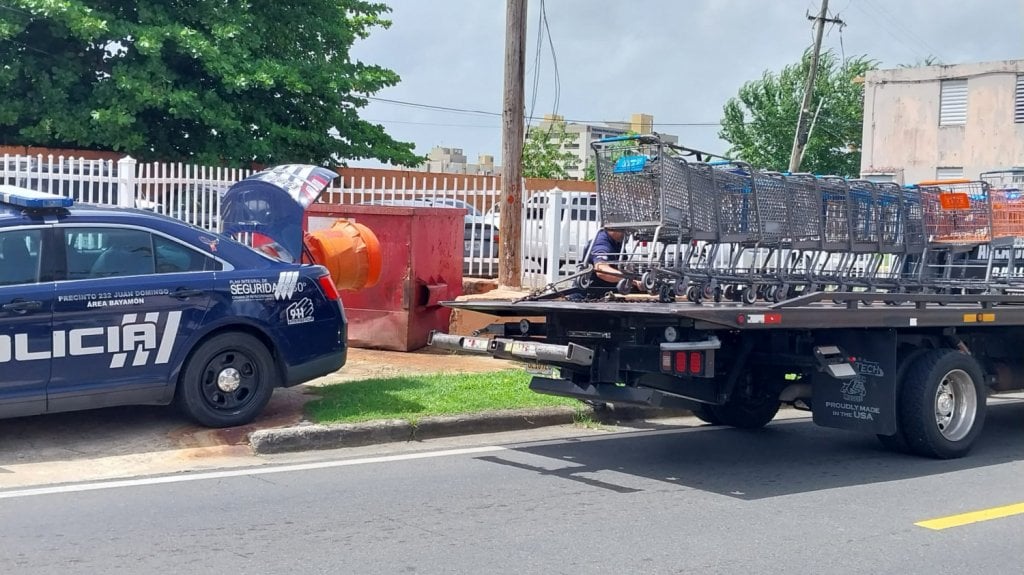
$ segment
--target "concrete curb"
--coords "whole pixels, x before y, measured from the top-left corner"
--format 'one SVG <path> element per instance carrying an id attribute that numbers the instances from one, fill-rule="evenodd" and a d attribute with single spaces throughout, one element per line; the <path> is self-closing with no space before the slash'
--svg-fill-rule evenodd
<path id="1" fill-rule="evenodd" d="M 475 434 L 532 429 L 540 427 L 570 424 L 576 421 L 577 414 L 588 417 L 597 422 L 609 424 L 625 421 L 691 415 L 689 411 L 610 406 L 604 409 L 561 407 L 508 410 L 451 416 L 426 416 L 413 423 L 406 420 L 379 420 L 350 424 L 310 424 L 284 428 L 257 430 L 248 435 L 251 450 L 258 455 L 276 454 L 302 451 L 331 449 Z"/>

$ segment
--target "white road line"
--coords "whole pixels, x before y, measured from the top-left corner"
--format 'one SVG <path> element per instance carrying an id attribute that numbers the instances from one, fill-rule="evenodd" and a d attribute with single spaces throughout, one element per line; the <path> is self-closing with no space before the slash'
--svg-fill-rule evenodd
<path id="1" fill-rule="evenodd" d="M 583 443 L 619 439 L 630 436 L 643 437 L 701 432 L 711 432 L 726 428 L 719 426 L 702 426 L 696 427 L 657 429 L 629 429 L 611 432 L 605 435 L 518 441 L 508 447 L 494 445 L 390 455 L 273 466 L 259 467 L 210 472 L 189 473 L 133 479 L 87 482 L 35 488 L 13 489 L 0 492 L 0 499 L 9 499 L 130 487 L 179 483 L 193 481 L 262 475 L 380 463 L 495 452 L 558 444 Z M 772 426 L 792 424 L 808 421 L 810 417 L 799 414 L 791 414 L 773 422 Z"/>
<path id="2" fill-rule="evenodd" d="M 251 468 L 190 474 L 183 474 L 135 479 L 93 482 L 46 487 L 0 491 L 0 499 L 8 499 L 129 487 L 177 483 L 193 481 L 273 474 L 390 462 L 502 451 L 507 449 L 499 446 L 483 446 L 428 452 L 403 454 L 309 463 Z"/>

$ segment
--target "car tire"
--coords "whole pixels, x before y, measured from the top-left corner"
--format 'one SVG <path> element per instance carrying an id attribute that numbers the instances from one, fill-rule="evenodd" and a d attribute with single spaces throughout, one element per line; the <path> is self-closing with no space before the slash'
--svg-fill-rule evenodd
<path id="1" fill-rule="evenodd" d="M 184 413 L 199 424 L 214 428 L 232 427 L 246 424 L 255 419 L 264 408 L 272 395 L 278 374 L 272 355 L 265 345 L 252 335 L 238 332 L 230 332 L 217 335 L 203 342 L 192 354 L 179 379 L 175 399 L 178 406 Z"/>

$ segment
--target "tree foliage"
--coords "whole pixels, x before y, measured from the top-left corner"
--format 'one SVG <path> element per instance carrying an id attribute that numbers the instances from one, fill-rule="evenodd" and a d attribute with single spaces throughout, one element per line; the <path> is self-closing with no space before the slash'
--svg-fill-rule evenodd
<path id="1" fill-rule="evenodd" d="M 298 161 L 330 166 L 349 159 L 373 158 L 405 166 L 419 163 L 411 144 L 395 141 L 382 128 L 358 118 L 369 96 L 400 81 L 396 72 L 352 60 L 348 52 L 356 40 L 366 38 L 372 28 L 391 25 L 383 16 L 390 9 L 382 3 L 353 0 L 312 0 L 297 3 L 256 0 L 5 0 L 0 13 L 0 82 L 7 95 L 0 103 L 0 143 L 8 144 L 122 151 L 141 159 L 182 160 L 233 165 Z"/>
<path id="2" fill-rule="evenodd" d="M 523 177 L 532 178 L 569 179 L 568 170 L 573 169 L 578 165 L 578 157 L 571 152 L 564 150 L 562 145 L 573 142 L 578 135 L 566 132 L 564 122 L 553 122 L 545 126 L 539 126 L 529 129 L 526 138 L 523 151 L 522 165 Z"/>
<path id="3" fill-rule="evenodd" d="M 728 155 L 762 168 L 784 171 L 788 168 L 799 110 L 802 102 L 806 79 L 809 73 L 811 53 L 807 51 L 800 63 L 786 66 L 777 74 L 766 71 L 760 79 L 746 83 L 725 105 L 720 137 L 731 145 Z M 877 63 L 862 56 L 842 61 L 831 51 L 821 53 L 811 106 L 812 113 L 822 105 L 810 133 L 800 171 L 847 176 L 859 175 L 863 109 L 863 82 L 859 81 L 867 71 L 877 67 Z"/>

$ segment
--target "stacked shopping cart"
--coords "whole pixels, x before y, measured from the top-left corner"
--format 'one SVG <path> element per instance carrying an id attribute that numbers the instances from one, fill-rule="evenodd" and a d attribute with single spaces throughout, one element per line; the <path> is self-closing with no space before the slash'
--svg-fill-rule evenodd
<path id="1" fill-rule="evenodd" d="M 1019 263 L 1024 235 L 1024 173 L 1011 171 L 986 173 L 978 180 L 926 181 L 910 187 L 830 176 L 768 172 L 737 161 L 709 162 L 691 150 L 662 142 L 657 136 L 644 135 L 601 140 L 592 144 L 596 155 L 596 179 L 602 227 L 623 230 L 631 238 L 616 264 L 623 277 L 617 290 L 628 294 L 636 283 L 665 302 L 682 295 L 692 302 L 732 300 L 752 304 L 760 299 L 777 302 L 809 292 L 1000 293 L 1024 286 L 1024 267 Z"/>

